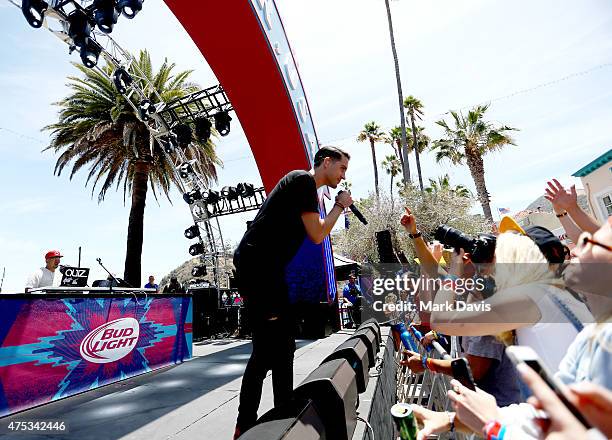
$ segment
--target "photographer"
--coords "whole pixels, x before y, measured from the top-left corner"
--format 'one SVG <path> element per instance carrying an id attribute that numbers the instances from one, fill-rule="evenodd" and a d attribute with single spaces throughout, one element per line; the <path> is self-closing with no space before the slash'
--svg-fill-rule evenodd
<path id="1" fill-rule="evenodd" d="M 352 324 L 356 329 L 361 323 L 361 318 L 363 303 L 362 305 L 363 296 L 360 287 L 356 283 L 356 277 L 353 272 L 349 275 L 349 279 L 343 290 L 343 297 L 349 309 L 349 316 Z"/>

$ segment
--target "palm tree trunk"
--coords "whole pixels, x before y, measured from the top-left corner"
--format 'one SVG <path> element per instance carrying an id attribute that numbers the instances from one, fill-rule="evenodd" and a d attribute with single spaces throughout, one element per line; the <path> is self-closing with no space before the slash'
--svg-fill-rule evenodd
<path id="1" fill-rule="evenodd" d="M 139 287 L 141 283 L 141 262 L 143 241 L 144 215 L 148 185 L 148 179 L 150 167 L 150 162 L 146 160 L 137 160 L 134 166 L 134 174 L 132 184 L 132 200 L 129 218 L 126 255 L 124 270 L 124 280 L 130 285 L 134 287 Z"/>
<path id="2" fill-rule="evenodd" d="M 374 172 L 375 187 L 375 191 L 377 198 L 379 197 L 378 176 L 377 162 L 376 160 L 375 145 L 374 140 L 370 139 L 371 150 L 373 162 Z"/>
<path id="3" fill-rule="evenodd" d="M 485 218 L 488 222 L 493 223 L 493 219 L 489 203 L 489 195 L 486 186 L 484 164 L 482 157 L 476 150 L 466 146 L 465 153 L 466 151 L 466 162 L 475 184 L 478 198 L 482 207 Z"/>
<path id="4" fill-rule="evenodd" d="M 389 2 L 389 0 L 385 0 L 385 4 L 387 13 L 390 37 L 391 47 L 394 60 L 395 70 L 399 104 L 401 129 L 401 142 L 403 154 L 407 159 L 408 153 L 406 137 L 406 133 L 405 118 L 403 104 L 403 94 L 401 84 L 399 65 L 397 53 L 395 44 L 392 20 Z M 404 183 L 407 184 L 411 182 L 411 180 L 409 168 L 405 168 L 402 160 L 402 168 L 404 180 Z"/>
<path id="5" fill-rule="evenodd" d="M 394 176 L 395 175 L 391 174 L 390 190 L 391 206 L 391 210 L 393 213 L 394 203 L 393 188 L 393 184 Z"/>
<path id="6" fill-rule="evenodd" d="M 418 149 L 418 145 L 417 132 L 413 112 L 410 115 L 413 139 L 413 149 L 415 153 L 415 156 L 417 168 L 420 190 L 423 191 L 424 189 L 421 170 L 419 153 Z"/>
<path id="7" fill-rule="evenodd" d="M 409 163 L 404 164 L 404 156 L 402 151 L 401 142 L 399 139 L 396 142 L 397 147 L 398 157 L 400 161 L 402 169 L 402 171 L 404 170 L 404 166 L 406 166 L 408 175 L 409 177 L 409 182 L 410 180 L 410 170 Z"/>

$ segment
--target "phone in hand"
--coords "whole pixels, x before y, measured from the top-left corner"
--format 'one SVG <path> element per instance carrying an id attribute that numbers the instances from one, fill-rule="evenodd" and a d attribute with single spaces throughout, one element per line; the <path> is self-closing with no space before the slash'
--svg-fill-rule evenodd
<path id="1" fill-rule="evenodd" d="M 475 383 L 468 360 L 462 356 L 461 358 L 453 359 L 451 362 L 451 366 L 453 378 L 457 380 L 464 386 L 468 388 L 473 391 L 475 391 Z"/>
<path id="2" fill-rule="evenodd" d="M 573 415 L 588 429 L 592 427 L 577 408 L 567 399 L 563 391 L 564 385 L 557 379 L 550 372 L 534 350 L 530 347 L 526 346 L 510 346 L 505 349 L 507 355 L 514 365 L 518 365 L 520 363 L 524 363 L 534 370 L 546 383 L 555 393 L 557 396 Z"/>

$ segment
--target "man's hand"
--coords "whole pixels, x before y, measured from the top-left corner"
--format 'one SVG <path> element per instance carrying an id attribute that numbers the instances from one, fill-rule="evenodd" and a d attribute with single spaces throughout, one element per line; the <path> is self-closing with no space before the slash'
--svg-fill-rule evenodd
<path id="1" fill-rule="evenodd" d="M 424 427 L 417 433 L 417 440 L 425 440 L 429 435 L 447 432 L 450 428 L 450 418 L 448 412 L 440 412 L 432 411 L 418 405 L 412 405 L 413 412 L 417 421 Z"/>
<path id="2" fill-rule="evenodd" d="M 341 205 L 346 209 L 347 208 L 353 204 L 353 200 L 351 197 L 350 193 L 347 191 L 340 191 L 337 195 L 335 199 L 335 201 Z"/>
<path id="3" fill-rule="evenodd" d="M 405 212 L 401 218 L 400 222 L 403 227 L 411 234 L 415 234 L 417 231 L 416 219 L 414 215 L 413 215 L 408 207 L 405 207 Z"/>
<path id="4" fill-rule="evenodd" d="M 412 372 L 416 374 L 424 372 L 424 368 L 422 364 L 422 360 L 420 354 L 407 350 L 404 353 L 405 359 L 399 363 L 404 366 L 408 366 Z"/>
<path id="5" fill-rule="evenodd" d="M 553 209 L 555 213 L 560 214 L 571 209 L 577 205 L 577 195 L 575 185 L 572 185 L 568 191 L 555 179 L 547 182 L 548 188 L 545 189 L 546 194 L 543 196 L 552 203 Z"/>
<path id="6" fill-rule="evenodd" d="M 436 261 L 439 263 L 443 255 L 444 245 L 438 241 L 434 241 L 432 245 L 430 247 L 432 254 Z"/>

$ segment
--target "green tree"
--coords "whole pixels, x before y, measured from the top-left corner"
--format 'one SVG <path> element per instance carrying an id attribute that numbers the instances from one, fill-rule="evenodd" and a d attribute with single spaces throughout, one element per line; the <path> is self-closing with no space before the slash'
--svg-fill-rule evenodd
<path id="1" fill-rule="evenodd" d="M 149 185 L 157 201 L 157 193 L 163 193 L 169 200 L 169 192 L 172 185 L 179 185 L 172 162 L 161 147 L 151 136 L 145 124 L 140 121 L 130 105 L 105 75 L 98 71 L 74 64 L 83 77 L 69 77 L 71 94 L 54 105 L 60 106 L 59 121 L 43 128 L 51 132 L 51 144 L 44 150 L 52 150 L 59 155 L 56 161 L 54 173 L 59 176 L 66 166 L 71 166 L 70 180 L 82 167 L 88 167 L 89 171 L 85 185 L 92 184 L 92 197 L 98 188 L 98 204 L 103 201 L 108 190 L 114 186 L 116 190 L 123 186 L 124 200 L 131 194 L 131 203 L 128 227 L 124 278 L 131 286 L 139 286 L 141 281 L 141 259 L 143 239 L 144 210 Z M 196 85 L 187 81 L 192 71 L 173 72 L 175 66 L 166 60 L 155 73 L 148 52 L 141 51 L 136 61 L 138 68 L 157 91 L 162 100 L 167 102 L 198 90 Z M 214 145 L 210 140 L 205 143 L 194 142 L 185 151 L 188 158 L 196 160 L 203 176 L 208 182 L 217 180 L 216 166 L 220 164 L 215 152 Z M 146 83 L 131 71 L 133 79 L 144 91 Z M 103 69 L 110 76 L 113 70 L 108 63 Z M 159 100 L 152 92 L 148 99 L 155 103 Z"/>
<path id="2" fill-rule="evenodd" d="M 486 186 L 483 156 L 489 152 L 501 150 L 506 145 L 516 145 L 508 133 L 517 129 L 503 125 L 496 125 L 483 119 L 489 105 L 479 105 L 472 109 L 465 115 L 461 112 L 450 111 L 453 124 L 452 128 L 444 119 L 435 122 L 444 129 L 444 137 L 434 142 L 432 149 L 436 152 L 436 161 L 449 160 L 453 165 L 467 164 L 476 187 L 477 196 L 483 209 L 484 216 L 489 222 L 493 222 L 490 206 L 490 197 Z"/>
<path id="3" fill-rule="evenodd" d="M 412 182 L 411 181 L 409 162 L 408 161 L 404 162 L 404 156 L 402 150 L 401 140 L 402 134 L 402 127 L 395 127 L 390 130 L 385 138 L 385 142 L 391 145 L 397 158 L 399 159 L 403 171 L 405 171 L 405 176 L 408 183 Z M 410 148 L 407 146 L 407 152 L 410 153 Z"/>
<path id="4" fill-rule="evenodd" d="M 364 128 L 359 134 L 357 138 L 357 142 L 365 142 L 366 140 L 370 143 L 374 172 L 375 192 L 378 197 L 379 195 L 379 186 L 377 162 L 376 158 L 375 143 L 384 140 L 384 134 L 379 126 L 376 122 L 372 121 L 365 124 Z"/>
<path id="5" fill-rule="evenodd" d="M 390 191 L 391 203 L 393 204 L 394 197 L 393 196 L 393 182 L 396 176 L 402 171 L 401 164 L 397 157 L 393 155 L 388 155 L 382 163 L 383 168 L 390 177 Z"/>
<path id="6" fill-rule="evenodd" d="M 419 145 L 418 136 L 419 131 L 416 125 L 415 119 L 421 120 L 423 115 L 423 105 L 420 100 L 411 95 L 404 99 L 403 104 L 411 123 L 412 139 L 413 145 Z M 417 170 L 419 181 L 419 186 L 422 192 L 424 188 L 421 169 L 420 160 L 420 152 L 418 148 L 414 148 Z"/>
<path id="7" fill-rule="evenodd" d="M 471 197 L 472 195 L 468 188 L 462 185 L 458 185 L 454 187 L 450 184 L 450 179 L 448 174 L 444 174 L 446 175 L 440 176 L 437 180 L 429 179 L 429 187 L 424 188 L 426 192 L 433 194 L 437 193 L 441 191 L 450 191 L 454 193 L 460 197 Z"/>

